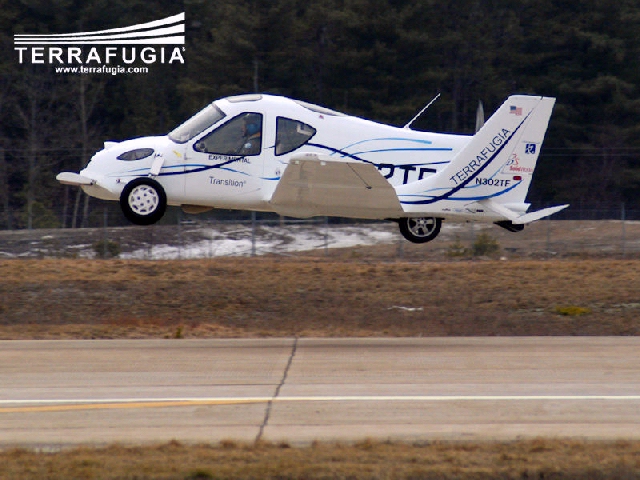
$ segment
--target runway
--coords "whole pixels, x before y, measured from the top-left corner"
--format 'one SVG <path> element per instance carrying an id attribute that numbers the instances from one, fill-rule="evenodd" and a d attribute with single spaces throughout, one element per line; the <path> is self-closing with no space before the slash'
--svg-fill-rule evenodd
<path id="1" fill-rule="evenodd" d="M 314 441 L 350 441 L 371 438 L 409 441 L 511 439 L 543 436 L 600 439 L 640 439 L 640 337 L 487 337 L 481 338 L 178 340 L 34 341 L 0 341 L 0 446 L 18 445 L 48 447 L 119 442 L 129 444 L 171 441 L 212 443 L 227 439 L 251 442 L 257 439 L 304 444 Z"/>

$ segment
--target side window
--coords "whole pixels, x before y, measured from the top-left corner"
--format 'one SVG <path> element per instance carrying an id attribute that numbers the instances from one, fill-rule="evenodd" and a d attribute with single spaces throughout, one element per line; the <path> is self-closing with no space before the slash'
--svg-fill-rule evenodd
<path id="1" fill-rule="evenodd" d="M 289 118 L 277 117 L 276 143 L 275 154 L 282 155 L 297 149 L 304 144 L 315 135 L 316 130 L 312 127 L 299 121 L 288 119 Z"/>
<path id="2" fill-rule="evenodd" d="M 260 154 L 262 141 L 262 115 L 257 113 L 244 113 L 232 119 L 209 134 L 197 141 L 193 148 L 198 152 L 214 154 L 234 156 L 238 155 L 245 156 L 256 155 Z"/>

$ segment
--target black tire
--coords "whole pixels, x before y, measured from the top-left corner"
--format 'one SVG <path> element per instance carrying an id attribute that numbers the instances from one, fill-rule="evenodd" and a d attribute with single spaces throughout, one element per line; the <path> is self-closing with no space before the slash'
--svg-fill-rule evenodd
<path id="1" fill-rule="evenodd" d="M 399 223 L 400 231 L 405 238 L 413 243 L 417 243 L 419 244 L 428 242 L 436 238 L 440 231 L 442 223 L 442 218 L 430 217 L 410 218 L 404 217 L 399 219 Z"/>
<path id="2" fill-rule="evenodd" d="M 125 217 L 133 223 L 139 225 L 149 225 L 155 223 L 160 220 L 166 211 L 167 203 L 167 199 L 166 194 L 162 186 L 156 181 L 150 178 L 141 177 L 133 180 L 126 185 L 123 190 L 120 197 L 120 205 Z"/>

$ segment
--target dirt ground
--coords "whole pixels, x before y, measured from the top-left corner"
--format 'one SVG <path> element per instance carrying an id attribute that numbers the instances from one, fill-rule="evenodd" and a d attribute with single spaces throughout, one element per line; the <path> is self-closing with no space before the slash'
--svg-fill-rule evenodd
<path id="1" fill-rule="evenodd" d="M 591 259 L 569 260 L 466 260 L 454 262 L 376 261 L 377 256 L 365 253 L 381 247 L 365 247 L 333 254 L 330 260 L 313 253 L 294 257 L 243 257 L 180 261 L 140 261 L 57 259 L 0 261 L 0 339 L 63 338 L 188 338 L 192 337 L 341 336 L 558 335 L 640 335 L 640 260 Z"/>

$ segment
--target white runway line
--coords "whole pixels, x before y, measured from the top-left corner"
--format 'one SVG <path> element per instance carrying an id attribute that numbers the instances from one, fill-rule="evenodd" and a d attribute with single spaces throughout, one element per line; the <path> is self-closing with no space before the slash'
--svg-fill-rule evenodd
<path id="1" fill-rule="evenodd" d="M 591 400 L 614 401 L 640 401 L 640 395 L 502 395 L 439 395 L 371 396 L 354 395 L 350 396 L 305 396 L 255 397 L 178 397 L 156 398 L 122 398 L 66 399 L 10 399 L 0 400 L 0 405 L 48 405 L 107 404 L 156 403 L 174 402 L 179 403 L 211 403 L 259 403 L 272 401 L 277 402 L 315 402 L 384 401 L 388 402 L 405 401 L 431 402 L 440 401 L 525 401 L 532 400 L 565 401 L 587 401 Z"/>

